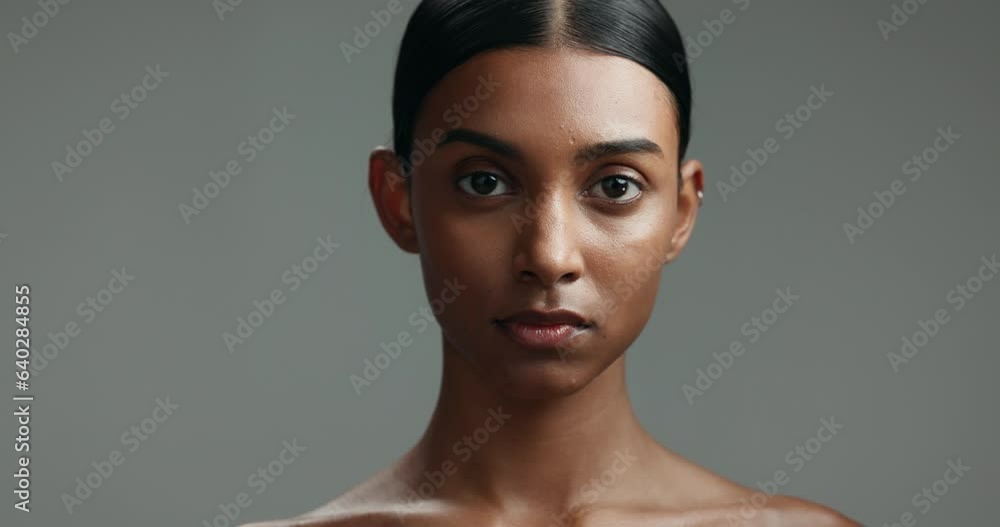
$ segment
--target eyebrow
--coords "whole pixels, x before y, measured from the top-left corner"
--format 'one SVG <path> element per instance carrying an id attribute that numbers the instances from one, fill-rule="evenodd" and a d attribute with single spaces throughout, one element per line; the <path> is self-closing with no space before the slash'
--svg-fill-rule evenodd
<path id="1" fill-rule="evenodd" d="M 635 138 L 606 141 L 585 146 L 579 149 L 574 155 L 573 162 L 578 165 L 590 162 L 596 159 L 618 155 L 638 153 L 653 154 L 664 158 L 663 150 L 654 142 L 646 137 Z M 447 132 L 442 140 L 441 145 L 460 142 L 471 144 L 493 151 L 505 157 L 520 161 L 525 160 L 525 155 L 518 147 L 504 140 L 479 132 L 462 128 L 457 128 Z"/>

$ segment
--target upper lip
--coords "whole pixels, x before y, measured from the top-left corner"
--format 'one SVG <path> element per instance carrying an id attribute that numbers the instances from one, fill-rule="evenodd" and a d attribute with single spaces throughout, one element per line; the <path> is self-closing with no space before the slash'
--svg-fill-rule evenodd
<path id="1" fill-rule="evenodd" d="M 504 318 L 499 319 L 499 322 L 504 323 L 513 322 L 536 325 L 552 325 L 567 324 L 579 326 L 589 325 L 586 319 L 581 315 L 573 311 L 562 309 L 545 311 L 531 309 L 533 310 L 526 310 L 518 311 Z"/>

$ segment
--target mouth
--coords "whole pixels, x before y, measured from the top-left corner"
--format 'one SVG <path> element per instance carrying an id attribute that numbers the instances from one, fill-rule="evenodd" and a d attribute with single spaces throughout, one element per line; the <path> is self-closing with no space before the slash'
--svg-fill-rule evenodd
<path id="1" fill-rule="evenodd" d="M 566 310 L 546 311 L 529 310 L 519 312 L 505 318 L 494 320 L 494 324 L 508 337 L 523 347 L 541 349 L 551 349 L 566 345 L 571 340 L 588 331 L 594 326 L 578 313 Z"/>

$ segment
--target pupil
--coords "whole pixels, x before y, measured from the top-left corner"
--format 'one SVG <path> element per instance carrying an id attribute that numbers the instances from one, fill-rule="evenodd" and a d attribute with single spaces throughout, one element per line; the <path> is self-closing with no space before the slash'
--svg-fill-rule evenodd
<path id="1" fill-rule="evenodd" d="M 610 177 L 612 178 L 605 179 L 602 184 L 603 189 L 607 196 L 614 198 L 621 197 L 627 193 L 628 185 L 629 181 L 624 178 L 620 177 Z"/>
<path id="2" fill-rule="evenodd" d="M 475 191 L 482 194 L 490 194 L 497 186 L 498 182 L 496 176 L 486 173 L 481 173 L 472 177 L 471 184 Z"/>

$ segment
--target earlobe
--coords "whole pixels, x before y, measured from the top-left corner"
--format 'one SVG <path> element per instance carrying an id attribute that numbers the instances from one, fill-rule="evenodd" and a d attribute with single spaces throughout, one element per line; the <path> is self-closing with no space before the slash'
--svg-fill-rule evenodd
<path id="1" fill-rule="evenodd" d="M 696 160 L 690 160 L 682 166 L 681 172 L 682 176 L 682 181 L 691 180 L 693 184 L 698 200 L 697 202 L 699 207 L 703 204 L 704 188 L 704 168 L 700 161 Z"/>
<path id="2" fill-rule="evenodd" d="M 667 263 L 673 262 L 684 249 L 691 236 L 697 215 L 702 203 L 704 188 L 704 168 L 699 160 L 690 160 L 683 163 L 680 169 L 680 177 L 677 198 L 676 218 L 672 235 L 670 248 L 667 259 Z"/>
<path id="3" fill-rule="evenodd" d="M 384 147 L 378 147 L 371 152 L 369 163 L 369 189 L 376 211 L 383 226 L 387 233 L 400 248 L 411 253 L 418 253 L 419 249 L 411 212 L 409 182 L 402 174 L 400 161 L 393 151 Z"/>

